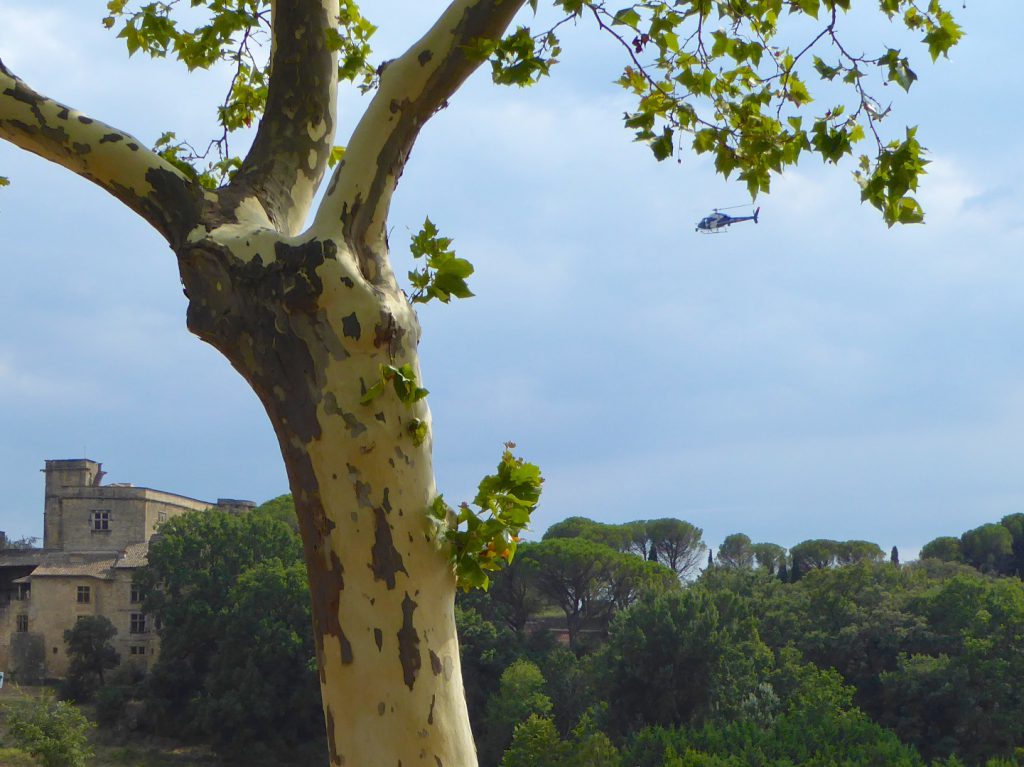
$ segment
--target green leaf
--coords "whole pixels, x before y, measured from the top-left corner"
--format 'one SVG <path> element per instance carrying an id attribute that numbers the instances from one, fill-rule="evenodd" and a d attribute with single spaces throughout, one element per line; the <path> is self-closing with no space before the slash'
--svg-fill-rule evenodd
<path id="1" fill-rule="evenodd" d="M 794 75 L 790 75 L 786 82 L 786 91 L 787 99 L 799 106 L 812 101 L 810 94 L 805 84 Z"/>
<path id="2" fill-rule="evenodd" d="M 641 21 L 641 17 L 633 7 L 628 7 L 618 11 L 614 14 L 612 24 L 619 26 L 626 26 L 636 30 Z"/>
<path id="3" fill-rule="evenodd" d="M 879 59 L 879 64 L 886 66 L 888 70 L 887 81 L 891 82 L 895 82 L 907 92 L 915 80 L 917 80 L 917 75 L 910 69 L 908 59 L 899 55 L 899 51 L 891 49 L 883 57 Z"/>
<path id="4" fill-rule="evenodd" d="M 718 142 L 718 133 L 713 129 L 703 129 L 694 134 L 693 146 L 695 151 L 699 153 L 704 153 L 712 150 Z"/>
<path id="5" fill-rule="evenodd" d="M 384 392 L 386 385 L 386 381 L 382 379 L 370 386 L 360 399 L 360 404 L 368 404 L 370 403 Z"/>
<path id="6" fill-rule="evenodd" d="M 827 80 L 832 80 L 842 70 L 838 67 L 833 67 L 828 65 L 821 59 L 817 56 L 814 56 L 812 60 L 815 69 L 821 78 Z"/>
<path id="7" fill-rule="evenodd" d="M 660 161 L 664 160 L 671 156 L 674 150 L 673 133 L 671 128 L 665 127 L 663 131 L 657 138 L 650 142 L 651 148 L 656 159 Z"/>
<path id="8" fill-rule="evenodd" d="M 820 4 L 820 0 L 796 0 L 798 6 L 802 12 L 816 19 L 818 16 L 818 12 Z"/>
<path id="9" fill-rule="evenodd" d="M 962 28 L 956 23 L 948 12 L 939 11 L 936 15 L 938 22 L 930 27 L 923 40 L 928 47 L 932 60 L 935 61 L 940 55 L 947 56 L 950 49 L 959 42 L 963 35 Z"/>

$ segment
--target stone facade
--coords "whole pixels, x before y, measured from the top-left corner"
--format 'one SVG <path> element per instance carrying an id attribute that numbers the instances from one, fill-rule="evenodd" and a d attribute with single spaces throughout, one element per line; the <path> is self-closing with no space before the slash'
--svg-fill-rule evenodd
<path id="1" fill-rule="evenodd" d="M 69 663 L 62 634 L 82 616 L 101 615 L 109 618 L 118 631 L 113 643 L 123 662 L 149 668 L 159 650 L 158 634 L 151 618 L 142 612 L 142 596 L 132 584 L 133 572 L 145 564 L 149 541 L 166 519 L 191 511 L 203 511 L 216 507 L 237 513 L 254 508 L 253 502 L 222 498 L 215 504 L 169 493 L 123 484 L 102 485 L 102 464 L 86 459 L 48 460 L 45 464 L 44 543 L 42 549 L 0 551 L 0 670 L 5 670 L 14 680 L 27 682 L 64 677 Z"/>

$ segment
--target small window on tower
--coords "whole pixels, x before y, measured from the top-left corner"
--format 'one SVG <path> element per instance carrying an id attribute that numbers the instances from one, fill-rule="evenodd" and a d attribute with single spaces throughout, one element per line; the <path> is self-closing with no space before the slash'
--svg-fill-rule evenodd
<path id="1" fill-rule="evenodd" d="M 16 628 L 17 632 L 28 632 L 28 623 L 29 623 L 27 614 L 19 614 L 16 618 Z"/>
<path id="2" fill-rule="evenodd" d="M 29 583 L 20 583 L 18 587 L 16 598 L 19 601 L 28 601 L 30 598 L 31 589 Z"/>
<path id="3" fill-rule="evenodd" d="M 77 602 L 80 604 L 88 604 L 91 600 L 91 588 L 88 586 L 77 586 Z"/>
<path id="4" fill-rule="evenodd" d="M 108 510 L 94 510 L 90 512 L 90 527 L 93 532 L 106 532 L 110 530 L 111 512 Z"/>
<path id="5" fill-rule="evenodd" d="M 142 588 L 141 586 L 136 584 L 132 584 L 130 594 L 130 602 L 133 604 L 141 603 L 143 601 Z"/>

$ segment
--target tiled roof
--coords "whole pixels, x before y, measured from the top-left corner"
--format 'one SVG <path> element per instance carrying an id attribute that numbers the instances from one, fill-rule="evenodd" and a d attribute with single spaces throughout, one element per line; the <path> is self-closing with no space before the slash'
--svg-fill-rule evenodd
<path id="1" fill-rule="evenodd" d="M 117 554 L 107 553 L 86 553 L 54 552 L 44 556 L 42 561 L 39 565 L 31 574 L 32 578 L 56 576 L 67 576 L 90 577 L 108 579 L 113 576 L 112 570 L 116 562 Z"/>
<path id="2" fill-rule="evenodd" d="M 148 543 L 144 542 L 129 545 L 120 555 L 115 565 L 116 568 L 131 568 L 142 567 L 147 565 Z"/>

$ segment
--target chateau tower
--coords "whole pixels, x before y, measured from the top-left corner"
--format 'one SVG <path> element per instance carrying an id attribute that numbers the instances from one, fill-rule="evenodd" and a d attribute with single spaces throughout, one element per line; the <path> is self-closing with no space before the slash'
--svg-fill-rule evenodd
<path id="1" fill-rule="evenodd" d="M 45 465 L 44 537 L 43 545 L 44 549 L 63 549 L 65 528 L 63 499 L 78 489 L 99 486 L 103 477 L 102 464 L 88 459 L 63 459 L 59 460 L 46 460 Z"/>

